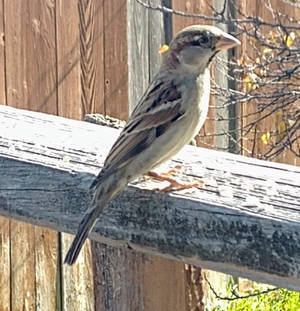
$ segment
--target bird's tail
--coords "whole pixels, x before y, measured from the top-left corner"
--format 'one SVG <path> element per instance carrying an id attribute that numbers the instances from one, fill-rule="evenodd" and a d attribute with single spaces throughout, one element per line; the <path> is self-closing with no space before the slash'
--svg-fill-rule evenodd
<path id="1" fill-rule="evenodd" d="M 99 215 L 103 210 L 107 203 L 126 186 L 127 183 L 122 182 L 123 178 L 120 178 L 117 182 L 114 176 L 108 176 L 94 186 L 95 192 L 93 200 L 90 208 L 86 212 L 79 226 L 77 233 L 67 254 L 64 262 L 70 265 L 74 264 L 80 252 L 83 245 L 89 234 L 92 230 L 97 220 Z"/>

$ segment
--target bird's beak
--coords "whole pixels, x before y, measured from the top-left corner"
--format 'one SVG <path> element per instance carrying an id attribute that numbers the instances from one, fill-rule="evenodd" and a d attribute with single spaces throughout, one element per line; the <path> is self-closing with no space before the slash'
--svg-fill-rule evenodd
<path id="1" fill-rule="evenodd" d="M 220 39 L 216 42 L 216 50 L 224 50 L 229 49 L 236 46 L 241 44 L 241 42 L 239 40 L 232 36 L 226 33 L 226 34 L 221 35 Z"/>

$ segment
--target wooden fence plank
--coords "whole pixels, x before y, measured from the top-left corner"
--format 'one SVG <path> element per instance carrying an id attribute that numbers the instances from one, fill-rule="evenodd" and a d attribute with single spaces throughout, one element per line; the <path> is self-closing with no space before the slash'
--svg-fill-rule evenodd
<path id="1" fill-rule="evenodd" d="M 96 259 L 94 262 L 94 272 L 97 277 L 94 280 L 96 292 L 95 295 L 95 300 L 96 310 L 102 311 L 113 311 L 118 310 L 122 311 L 133 310 L 148 310 L 145 306 L 145 300 L 147 297 L 143 286 L 143 282 L 146 281 L 143 274 L 143 268 L 145 259 L 145 255 L 139 253 L 126 248 L 123 248 L 107 245 L 97 242 L 92 241 L 92 251 Z"/>
<path id="2" fill-rule="evenodd" d="M 81 102 L 81 98 L 80 65 L 79 25 L 78 10 L 77 3 L 61 0 L 57 0 L 56 9 L 57 47 L 57 61 L 58 83 L 58 115 L 75 119 L 83 119 L 83 114 Z"/>
<path id="3" fill-rule="evenodd" d="M 147 12 L 134 1 L 104 1 L 104 22 L 105 38 L 104 42 L 105 56 L 105 110 L 107 114 L 123 119 L 127 118 L 128 113 L 141 95 L 140 93 L 145 89 L 148 84 L 149 79 L 148 72 L 148 40 L 147 35 L 148 24 Z M 142 257 L 136 253 L 132 254 L 132 251 L 124 249 L 120 250 L 113 247 L 107 247 L 102 244 L 93 241 L 91 245 L 92 247 L 94 272 L 95 302 L 96 310 L 142 310 L 144 305 L 143 284 L 144 278 L 139 267 L 143 265 Z M 134 74 L 139 71 L 138 80 Z M 127 66 L 130 68 L 129 72 Z"/>
<path id="4" fill-rule="evenodd" d="M 10 299 L 11 295 L 10 280 L 10 227 L 10 222 L 7 218 L 0 217 L 0 298 L 1 296 L 0 305 L 0 311 L 11 311 Z"/>
<path id="5" fill-rule="evenodd" d="M 56 60 L 55 49 L 54 6 L 53 2 L 41 1 L 22 2 L 14 1 L 5 1 L 5 39 L 7 90 L 7 105 L 51 113 L 56 113 L 56 70 L 55 66 Z M 44 258 L 46 265 L 39 264 L 40 269 L 35 272 L 35 257 L 43 256 L 40 252 L 41 248 L 35 248 L 35 241 L 41 234 L 38 228 L 25 224 L 11 221 L 11 242 L 11 294 L 12 310 L 41 310 L 53 310 L 55 304 L 51 306 L 51 301 L 55 303 L 56 283 L 48 283 L 52 278 L 51 262 Z M 40 293 L 44 292 L 49 289 L 49 300 L 46 305 L 37 305 L 36 300 Z M 50 241 L 55 245 L 55 238 L 57 234 L 52 231 Z M 51 249 L 51 244 L 46 246 Z M 42 276 L 38 274 L 43 271 Z M 46 230 L 42 230 L 44 235 Z"/>
<path id="6" fill-rule="evenodd" d="M 64 265 L 62 274 L 63 282 L 63 289 L 62 293 L 63 305 L 63 310 L 96 310 L 94 299 L 93 272 L 92 266 L 91 255 L 90 243 L 86 243 L 75 265 L 70 267 L 71 266 Z M 64 259 L 69 246 L 74 237 L 73 235 L 67 234 L 63 234 L 63 242 L 65 245 L 62 249 L 62 259 Z"/>
<path id="7" fill-rule="evenodd" d="M 127 62 L 128 58 L 127 41 L 127 32 L 126 28 L 127 22 L 127 0 L 104 0 L 104 62 L 105 70 L 104 68 L 105 80 L 105 114 L 116 117 L 122 120 L 126 120 L 128 116 L 128 66 Z"/>
<path id="8" fill-rule="evenodd" d="M 35 276 L 36 306 L 35 311 L 50 311 L 54 310 L 61 311 L 60 291 L 61 289 L 61 274 L 59 258 L 59 253 L 58 232 L 37 226 L 36 225 L 34 238 L 35 248 Z"/>
<path id="9" fill-rule="evenodd" d="M 0 305 L 0 311 L 10 311 L 10 272 L 10 222 L 7 218 L 0 217 L 0 298 L 1 296 Z M 0 68 L 0 105 L 6 105 L 6 98 L 5 63 L 5 54 L 4 17 L 4 13 L 3 0 L 0 4 Z"/>
<path id="10" fill-rule="evenodd" d="M 4 17 L 4 11 L 3 2 L 1 2 L 0 5 L 0 65 L 1 63 L 0 70 L 0 105 L 6 105 L 6 93 L 5 68 L 5 35 L 4 30 L 5 32 L 4 25 L 5 22 Z"/>
<path id="11" fill-rule="evenodd" d="M 153 44 L 149 44 L 149 21 L 148 10 L 146 9 L 135 1 L 128 1 L 127 8 L 127 36 L 128 40 L 127 44 L 128 52 L 128 98 L 129 110 L 132 111 L 138 103 L 139 100 L 148 86 L 150 78 L 149 75 L 149 69 L 153 64 L 149 62 L 149 49 L 158 49 L 154 41 Z M 157 33 L 160 33 L 158 23 L 157 28 Z"/>
<path id="12" fill-rule="evenodd" d="M 10 232 L 11 240 L 11 310 L 36 310 L 35 297 L 35 246 L 34 226 L 30 225 L 25 225 L 21 222 L 13 221 L 11 223 L 11 234 Z"/>
<path id="13" fill-rule="evenodd" d="M 83 113 L 83 115 L 96 112 L 104 114 L 105 110 L 104 99 L 104 24 L 104 1 L 92 0 L 82 0 L 78 2 L 79 26 L 80 55 L 81 93 L 81 102 Z"/>
<path id="14" fill-rule="evenodd" d="M 130 250 L 104 246 L 92 241 L 92 250 L 94 255 L 95 289 L 96 307 L 101 310 L 183 310 L 185 297 L 181 292 L 178 299 L 179 293 L 177 289 L 182 283 L 177 282 L 175 287 L 172 282 L 172 291 L 168 290 L 167 286 L 153 286 L 153 281 L 157 284 L 171 284 L 172 281 L 169 274 L 170 266 L 173 267 L 173 273 L 175 266 L 182 267 L 180 263 L 168 260 L 161 261 L 156 257 L 137 253 Z M 129 110 L 132 110 L 147 87 L 152 76 L 157 72 L 160 65 L 160 56 L 158 50 L 162 43 L 165 43 L 165 36 L 163 27 L 164 23 L 163 16 L 158 12 L 148 12 L 148 10 L 134 1 L 127 1 L 127 38 L 128 60 L 128 78 Z M 111 110 L 115 110 L 114 105 L 121 105 L 116 102 L 107 103 Z M 169 302 L 179 300 L 181 300 L 183 303 L 175 306 Z M 160 274 L 153 274 L 153 269 L 159 270 Z M 119 57 L 122 56 L 122 51 L 116 51 Z M 157 299 L 158 295 L 165 299 Z M 125 98 L 121 104 L 125 104 Z"/>
<path id="15" fill-rule="evenodd" d="M 295 20 L 299 20 L 300 12 L 300 8 L 298 4 L 298 6 L 288 2 L 286 3 L 282 1 L 278 0 L 274 0 L 270 1 L 276 11 L 277 8 L 277 10 Z M 274 160 L 274 161 L 284 163 L 300 166 L 300 157 L 295 156 L 295 154 L 288 149 L 285 149 L 283 153 L 279 154 Z M 278 122 L 282 121 L 281 117 L 277 117 L 275 120 L 275 125 L 277 129 L 279 125 Z M 299 151 L 300 149 L 300 140 L 298 137 L 298 143 L 297 141 L 298 149 Z M 299 31 L 295 33 L 298 38 L 300 34 L 300 33 Z M 298 107 L 300 106 L 300 102 L 298 99 Z M 284 21 L 288 24 L 289 22 L 286 20 Z M 300 81 L 298 84 L 300 89 Z"/>
<path id="16" fill-rule="evenodd" d="M 155 256 L 146 255 L 142 273 L 145 279 L 145 290 L 147 299 L 145 299 L 145 310 L 170 311 L 181 311 L 188 310 L 186 300 L 187 300 L 184 264 L 176 261 Z"/>
<path id="17" fill-rule="evenodd" d="M 96 78 L 96 70 L 95 60 L 98 51 L 94 48 L 95 32 L 94 24 L 95 14 L 94 0 L 83 0 L 79 2 L 70 2 L 62 0 L 57 0 L 57 19 L 58 86 L 58 115 L 75 119 L 82 119 L 85 113 L 90 113 L 95 106 L 94 102 L 96 98 L 95 94 Z M 63 310 L 93 310 L 94 308 L 92 266 L 90 251 L 90 243 L 88 243 L 81 254 L 77 264 L 72 267 L 62 266 L 62 306 Z M 73 238 L 72 235 L 61 233 L 61 261 L 63 261 L 66 252 Z M 99 57 L 101 57 L 101 48 Z"/>
<path id="18" fill-rule="evenodd" d="M 33 1 L 4 1 L 5 17 L 5 37 L 7 92 L 7 104 L 10 106 L 55 114 L 57 112 L 55 87 L 56 85 L 56 70 L 55 66 L 56 62 L 55 47 L 54 10 L 52 2 L 35 0 Z"/>
<path id="19" fill-rule="evenodd" d="M 165 194 L 159 194 L 153 190 L 166 184 L 152 180 L 140 179 L 127 188 L 110 203 L 99 219 L 91 238 L 114 245 L 128 246 L 136 250 L 186 262 L 203 267 L 245 277 L 296 290 L 300 290 L 300 246 L 299 241 L 300 213 L 300 168 L 206 149 L 188 146 L 166 165 L 169 170 L 180 162 L 182 166 L 180 179 L 194 182 L 200 178 L 205 182 L 204 187 Z M 90 203 L 88 188 L 95 175 L 95 165 L 101 166 L 112 143 L 118 134 L 118 130 L 100 126 L 33 112 L 21 111 L 0 105 L 0 112 L 1 152 L 0 176 L 7 176 L 1 179 L 1 199 L 0 204 L 1 214 L 59 230 L 72 232 L 76 230 L 84 211 Z M 58 138 L 54 141 L 49 137 L 49 133 Z M 98 140 L 102 142 L 95 150 L 95 144 Z M 24 181 L 24 174 L 29 178 Z"/>

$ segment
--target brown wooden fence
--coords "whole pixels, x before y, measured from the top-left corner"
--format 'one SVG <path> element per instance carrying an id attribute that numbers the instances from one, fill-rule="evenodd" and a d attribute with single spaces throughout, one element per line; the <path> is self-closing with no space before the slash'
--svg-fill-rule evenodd
<path id="1" fill-rule="evenodd" d="M 203 22 L 198 19 L 166 14 L 145 8 L 134 0 L 81 0 L 75 1 L 53 0 L 0 0 L 0 104 L 77 119 L 82 119 L 86 113 L 98 112 L 125 119 L 159 66 L 158 48 L 170 39 L 170 28 L 175 33 L 185 26 Z M 177 262 L 145 255 L 92 242 L 92 249 L 87 243 L 76 265 L 72 267 L 62 266 L 62 260 L 72 239 L 70 235 L 60 233 L 0 217 L 0 311 L 29 310 L 140 310 L 202 310 L 203 306 L 199 301 L 203 295 L 204 282 L 200 270 Z M 211 9 L 205 0 L 151 0 L 151 4 L 160 4 L 171 6 L 176 10 L 211 15 Z M 249 13 L 264 16 L 265 11 L 260 1 L 241 1 L 237 4 Z M 216 111 L 211 108 L 208 121 L 201 133 L 212 133 L 216 131 L 214 119 Z M 295 164 L 300 164 L 292 154 L 281 155 L 280 161 Z M 215 146 L 216 137 L 206 136 L 200 144 Z M 281 10 L 285 8 L 282 2 L 273 0 L 274 4 Z M 244 106 L 241 112 L 247 113 L 256 107 Z M 289 13 L 296 15 L 299 9 L 289 9 Z M 216 4 L 222 7 L 223 0 L 215 0 Z M 242 54 L 247 50 L 247 44 L 243 43 Z"/>

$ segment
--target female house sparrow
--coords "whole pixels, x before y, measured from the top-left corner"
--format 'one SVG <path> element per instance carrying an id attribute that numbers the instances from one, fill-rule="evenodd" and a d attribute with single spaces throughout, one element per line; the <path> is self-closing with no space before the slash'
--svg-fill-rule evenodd
<path id="1" fill-rule="evenodd" d="M 240 44 L 237 39 L 213 26 L 201 25 L 194 25 L 184 29 L 177 34 L 170 44 L 168 51 L 164 53 L 161 67 L 159 71 L 131 115 L 126 126 L 111 149 L 105 161 L 103 168 L 91 186 L 94 195 L 91 207 L 87 211 L 79 226 L 77 234 L 65 258 L 65 263 L 72 265 L 76 260 L 84 243 L 95 224 L 99 215 L 107 204 L 111 200 L 121 191 L 125 188 L 128 183 L 151 170 L 172 157 L 198 133 L 206 118 L 208 109 L 210 90 L 210 74 L 209 67 L 215 55 L 221 50 L 225 50 Z"/>

